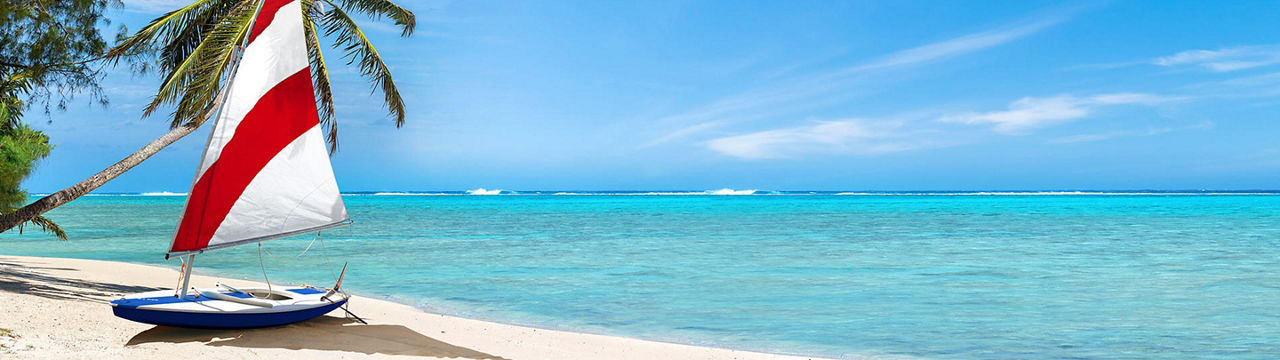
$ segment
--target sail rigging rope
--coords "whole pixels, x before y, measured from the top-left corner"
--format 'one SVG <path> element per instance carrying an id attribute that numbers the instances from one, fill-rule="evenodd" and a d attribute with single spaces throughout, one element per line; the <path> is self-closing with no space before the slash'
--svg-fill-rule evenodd
<path id="1" fill-rule="evenodd" d="M 293 261 L 299 258 L 303 255 L 307 253 L 313 246 L 320 237 L 319 232 L 317 232 L 316 235 L 306 248 L 300 253 L 290 258 L 286 259 L 280 258 L 274 255 L 267 249 L 263 248 L 267 255 L 279 261 L 286 262 Z M 261 248 L 261 241 L 259 244 Z"/>
<path id="2" fill-rule="evenodd" d="M 175 297 L 179 296 L 180 290 L 181 292 L 183 278 L 188 275 L 186 269 L 188 265 L 186 262 L 186 257 L 179 257 L 181 264 L 179 271 L 178 284 L 175 288 L 175 294 L 174 292 Z"/>
<path id="3" fill-rule="evenodd" d="M 307 248 L 300 253 L 288 259 L 284 259 L 277 257 L 264 247 L 262 242 L 257 243 L 258 247 L 258 255 L 261 268 L 263 272 L 264 278 L 268 288 L 268 298 L 273 291 L 265 266 L 265 262 L 262 256 L 264 252 L 273 259 L 284 262 L 293 261 L 299 258 L 310 250 L 318 240 L 320 242 L 323 256 L 325 260 L 326 264 L 335 280 L 337 282 L 337 275 L 334 271 L 333 267 L 327 255 L 327 251 L 322 236 L 318 230 L 315 236 Z"/>
<path id="4" fill-rule="evenodd" d="M 318 240 L 322 249 L 322 254 L 335 282 L 337 279 L 337 275 L 327 254 L 327 249 L 320 231 L 317 231 L 313 239 L 309 244 L 307 248 L 297 255 L 290 258 L 281 258 L 276 256 L 272 253 L 259 242 L 260 253 L 264 252 L 273 259 L 283 262 L 290 262 L 296 260 L 308 252 Z"/>
<path id="5" fill-rule="evenodd" d="M 335 282 L 337 281 L 337 275 L 334 271 L 333 267 L 327 255 L 327 250 L 325 246 L 324 241 L 321 237 L 319 230 L 316 234 L 316 238 L 321 240 L 320 241 L 322 249 L 322 254 L 329 269 L 333 277 Z"/>
<path id="6" fill-rule="evenodd" d="M 268 289 L 268 293 L 267 297 L 269 298 L 273 292 L 268 276 L 267 278 L 267 273 L 265 269 L 265 264 L 262 257 L 262 251 L 263 249 L 261 241 L 258 244 L 258 256 L 260 261 L 260 265 L 263 271 L 264 276 Z"/>

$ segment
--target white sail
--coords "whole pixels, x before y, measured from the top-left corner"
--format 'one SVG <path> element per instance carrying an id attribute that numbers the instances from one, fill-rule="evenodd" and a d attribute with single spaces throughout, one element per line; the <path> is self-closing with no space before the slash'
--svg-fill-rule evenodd
<path id="1" fill-rule="evenodd" d="M 321 229 L 347 221 L 348 216 L 340 195 L 322 135 L 315 103 L 303 26 L 303 14 L 299 0 L 265 0 L 262 5 L 237 70 L 231 80 L 226 102 L 215 123 L 169 254 L 188 253 Z"/>

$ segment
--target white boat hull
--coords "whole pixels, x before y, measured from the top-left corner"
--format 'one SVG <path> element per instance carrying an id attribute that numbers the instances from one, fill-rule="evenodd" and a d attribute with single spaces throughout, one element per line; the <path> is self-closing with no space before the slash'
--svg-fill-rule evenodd
<path id="1" fill-rule="evenodd" d="M 272 289 L 271 295 L 266 298 L 253 297 L 248 294 L 266 295 L 268 289 L 243 289 L 241 293 L 220 289 L 198 289 L 189 293 L 185 299 L 179 299 L 172 290 L 164 290 L 132 294 L 111 302 L 114 314 L 119 317 L 134 321 L 158 325 L 200 328 L 247 328 L 276 326 L 308 320 L 326 314 L 347 303 L 348 295 L 340 291 L 326 296 L 327 290 L 307 287 L 281 287 Z"/>

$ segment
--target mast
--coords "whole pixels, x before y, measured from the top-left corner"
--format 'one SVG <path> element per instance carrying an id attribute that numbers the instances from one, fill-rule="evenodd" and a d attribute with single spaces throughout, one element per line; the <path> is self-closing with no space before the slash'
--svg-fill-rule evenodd
<path id="1" fill-rule="evenodd" d="M 220 95 L 214 98 L 221 102 L 217 105 L 218 109 L 213 118 L 216 124 L 227 104 L 227 98 L 231 88 L 232 83 L 239 68 L 240 61 L 243 56 L 243 49 L 248 40 L 248 31 L 247 30 L 244 38 L 233 50 L 235 53 L 235 59 L 227 78 L 227 82 L 224 86 Z M 181 283 L 178 297 L 185 300 L 189 286 L 189 282 L 195 254 L 186 255 L 185 265 L 181 277 Z M 251 22 L 246 29 L 250 30 L 256 25 L 257 19 L 261 9 L 261 2 L 255 8 Z M 213 139 L 212 132 L 206 141 L 206 145 L 201 157 L 203 159 L 208 148 Z M 184 213 L 187 206 L 190 202 L 190 191 L 188 194 L 188 200 L 184 201 Z M 170 254 L 165 255 L 166 260 L 170 259 Z M 199 173 L 195 174 L 198 178 Z M 175 237 L 177 230 L 175 229 Z"/>
<path id="2" fill-rule="evenodd" d="M 194 258 L 194 254 L 186 256 L 185 265 L 183 268 L 183 272 L 181 276 L 182 280 L 180 290 L 180 295 L 177 297 L 180 299 L 185 299 L 189 288 L 189 284 L 190 276 L 192 269 Z"/>

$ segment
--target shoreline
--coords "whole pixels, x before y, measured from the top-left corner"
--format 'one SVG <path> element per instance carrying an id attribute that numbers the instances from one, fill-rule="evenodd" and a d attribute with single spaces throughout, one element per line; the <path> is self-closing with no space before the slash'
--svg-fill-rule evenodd
<path id="1" fill-rule="evenodd" d="M 273 328 L 238 330 L 202 330 L 159 327 L 113 317 L 106 302 L 124 293 L 169 288 L 178 276 L 177 270 L 159 266 L 100 260 L 0 255 L 0 301 L 12 306 L 9 316 L 1 318 L 0 329 L 0 354 L 7 358 L 123 358 L 180 356 L 197 350 L 205 358 L 230 359 L 259 358 L 263 355 L 330 358 L 361 357 L 388 358 L 557 359 L 819 359 L 815 357 L 738 350 L 535 327 L 435 313 L 389 300 L 353 295 L 352 310 L 371 323 L 359 326 L 335 313 L 310 321 Z M 250 286 L 261 283 L 248 280 L 213 276 L 197 272 L 191 281 L 204 285 L 220 281 L 235 286 Z"/>
<path id="2" fill-rule="evenodd" d="M 763 354 L 808 359 L 844 359 L 848 357 L 822 357 L 822 355 L 808 355 L 760 348 L 752 349 L 735 348 L 713 344 L 700 344 L 670 340 L 656 339 L 554 327 L 484 316 L 469 316 L 456 312 L 445 311 L 451 307 L 439 307 L 429 308 L 414 304 L 424 302 L 419 299 L 370 293 L 366 294 L 344 290 L 355 298 L 359 298 L 363 301 L 371 300 L 406 306 L 429 315 L 435 315 L 545 331 L 555 331 L 586 335 L 612 337 L 667 344 Z M 198 267 L 192 270 L 195 276 L 216 279 L 225 283 L 229 280 L 261 286 L 263 284 L 253 277 L 230 274 L 217 274 L 204 268 Z M 171 271 L 176 275 L 179 270 L 168 266 L 139 262 L 90 259 L 36 256 L 10 255 L 0 254 L 0 263 L 4 262 L 4 257 L 27 257 L 45 259 L 85 260 L 136 265 Z M 296 285 L 311 285 L 285 282 L 273 282 L 273 284 Z M 854 357 L 854 359 L 864 359 L 869 357 Z"/>

